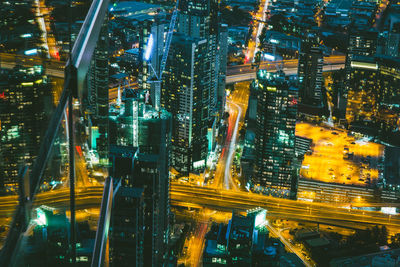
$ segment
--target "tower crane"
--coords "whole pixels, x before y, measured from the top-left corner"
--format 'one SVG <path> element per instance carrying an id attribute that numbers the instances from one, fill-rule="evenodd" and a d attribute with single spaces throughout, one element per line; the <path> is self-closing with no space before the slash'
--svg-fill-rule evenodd
<path id="1" fill-rule="evenodd" d="M 156 71 L 150 62 L 152 49 L 154 43 L 154 39 L 152 34 L 150 34 L 144 56 L 144 60 L 148 63 L 153 73 L 153 77 L 147 82 L 155 84 L 155 109 L 158 110 L 160 109 L 161 87 L 162 78 L 163 72 L 164 72 L 172 38 L 175 27 L 178 11 L 179 0 L 177 0 L 175 7 L 173 11 L 168 30 L 165 43 L 164 45 L 162 57 L 160 65 L 159 72 Z"/>

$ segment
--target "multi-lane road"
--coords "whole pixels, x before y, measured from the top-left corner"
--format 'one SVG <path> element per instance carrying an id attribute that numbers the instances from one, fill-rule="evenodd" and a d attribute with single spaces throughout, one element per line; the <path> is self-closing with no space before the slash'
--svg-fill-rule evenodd
<path id="1" fill-rule="evenodd" d="M 214 188 L 221 188 L 238 190 L 238 188 L 231 175 L 231 168 L 238 138 L 239 127 L 243 124 L 247 107 L 249 95 L 249 83 L 239 83 L 235 85 L 235 89 L 233 92 L 227 99 L 227 105 L 229 113 L 228 124 L 226 136 L 219 160 L 216 166 L 213 185 L 210 185 Z"/>
<path id="2" fill-rule="evenodd" d="M 385 225 L 393 233 L 399 232 L 400 228 L 400 216 L 396 215 L 389 215 L 376 211 L 367 211 L 342 208 L 332 204 L 297 201 L 272 197 L 249 192 L 219 189 L 179 184 L 173 183 L 171 191 L 171 201 L 173 205 L 198 208 L 207 208 L 225 211 L 232 210 L 243 211 L 257 207 L 268 209 L 267 216 L 326 224 L 344 227 L 364 229 L 373 225 Z"/>
<path id="3" fill-rule="evenodd" d="M 400 216 L 396 215 L 389 215 L 376 211 L 367 211 L 343 208 L 332 204 L 316 203 L 277 198 L 243 191 L 228 190 L 205 187 L 193 186 L 184 184 L 172 183 L 171 188 L 171 204 L 177 206 L 197 208 L 209 208 L 214 210 L 227 211 L 243 211 L 257 207 L 261 207 L 268 210 L 267 216 L 325 224 L 344 227 L 364 229 L 373 225 L 386 225 L 391 233 L 396 233 L 400 232 Z M 78 209 L 82 209 L 94 207 L 99 207 L 101 201 L 103 188 L 102 186 L 91 186 L 77 189 L 76 205 Z M 67 188 L 38 194 L 35 203 L 38 206 L 45 204 L 60 208 L 68 208 L 69 204 L 69 192 Z M 0 210 L 0 217 L 6 217 L 11 216 L 17 204 L 17 199 L 15 196 L 1 197 Z"/>
<path id="4" fill-rule="evenodd" d="M 44 59 L 37 57 L 31 57 L 20 55 L 0 53 L 0 67 L 5 68 L 12 68 L 17 64 L 29 67 L 29 66 L 40 65 L 44 66 L 47 75 L 62 78 L 64 77 L 64 70 L 65 62 L 59 61 L 52 59 Z M 256 75 L 256 69 L 249 64 L 244 64 L 242 65 L 228 66 L 226 82 L 231 83 L 255 79 Z M 281 68 L 287 75 L 292 75 L 297 73 L 298 59 L 289 59 L 277 62 L 262 62 L 259 68 L 268 70 L 269 71 L 276 71 L 277 68 Z M 324 71 L 328 71 L 337 70 L 344 67 L 345 57 L 340 55 L 334 55 L 324 58 Z M 117 97 L 117 92 L 116 88 L 112 88 L 110 94 L 110 99 L 114 101 Z"/>
<path id="5" fill-rule="evenodd" d="M 256 78 L 256 69 L 250 64 L 244 64 L 242 65 L 228 66 L 226 82 L 228 84 L 242 81 L 251 80 Z M 288 75 L 293 75 L 297 74 L 298 59 L 289 59 L 286 60 L 275 62 L 270 61 L 261 63 L 258 69 L 262 69 L 270 71 L 275 71 L 278 69 L 282 70 Z M 332 55 L 334 56 L 325 57 L 323 71 L 331 71 L 338 70 L 345 67 L 344 66 L 345 57 L 340 55 Z"/>
<path id="6" fill-rule="evenodd" d="M 255 54 L 257 53 L 259 40 L 259 36 L 261 33 L 265 23 L 261 23 L 261 21 L 265 21 L 266 17 L 266 12 L 268 8 L 269 2 L 269 0 L 261 0 L 259 5 L 259 9 L 257 10 L 253 16 L 253 20 L 255 28 L 253 31 L 247 46 L 247 49 L 245 59 L 245 63 L 249 63 L 253 62 Z"/>

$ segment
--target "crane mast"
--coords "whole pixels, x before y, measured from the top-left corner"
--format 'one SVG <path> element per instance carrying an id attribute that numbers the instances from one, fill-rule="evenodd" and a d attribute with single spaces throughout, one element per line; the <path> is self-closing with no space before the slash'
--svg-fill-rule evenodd
<path id="1" fill-rule="evenodd" d="M 155 78 L 156 79 L 150 79 L 150 83 L 151 82 L 155 84 L 155 109 L 157 110 L 161 109 L 160 108 L 161 88 L 162 76 L 165 69 L 167 59 L 173 34 L 175 27 L 178 11 L 179 0 L 177 0 L 176 3 L 175 7 L 173 11 L 168 30 L 165 43 L 163 50 L 162 58 L 158 74 L 157 72 L 151 64 L 150 59 L 150 55 L 146 51 L 145 55 L 145 59 L 149 64 Z M 152 48 L 148 46 L 147 49 L 152 49 Z M 153 38 L 151 37 L 150 36 L 149 40 Z"/>

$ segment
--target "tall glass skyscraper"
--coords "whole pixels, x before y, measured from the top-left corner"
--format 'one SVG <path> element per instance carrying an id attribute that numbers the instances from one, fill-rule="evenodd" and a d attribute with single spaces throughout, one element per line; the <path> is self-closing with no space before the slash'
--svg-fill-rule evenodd
<path id="1" fill-rule="evenodd" d="M 208 151 L 208 143 L 214 143 L 215 136 L 207 134 L 218 117 L 218 113 L 222 108 L 224 94 L 219 92 L 225 85 L 226 59 L 226 47 L 220 46 L 227 46 L 227 33 L 219 34 L 220 30 L 218 15 L 218 2 L 205 0 L 184 0 L 179 3 L 180 11 L 178 16 L 177 31 L 173 38 L 165 72 L 162 90 L 162 105 L 173 115 L 172 148 L 172 166 L 179 172 L 186 174 L 193 172 L 201 172 L 206 166 Z M 221 106 L 218 107 L 218 96 L 220 100 Z"/>
<path id="2" fill-rule="evenodd" d="M 323 67 L 323 54 L 322 50 L 319 46 L 318 42 L 311 37 L 307 39 L 302 41 L 299 56 L 298 70 L 299 88 L 299 95 L 300 103 L 307 106 L 321 107 L 323 103 L 322 94 L 323 79 L 322 75 Z"/>
<path id="3" fill-rule="evenodd" d="M 257 73 L 256 87 L 257 89 L 257 111 L 255 144 L 256 152 L 255 168 L 253 176 L 253 184 L 261 186 L 269 189 L 271 194 L 288 198 L 295 198 L 297 189 L 297 171 L 294 164 L 295 156 L 295 129 L 297 110 L 298 93 L 297 88 L 291 87 L 286 79 L 284 72 L 272 73 L 262 70 Z"/>

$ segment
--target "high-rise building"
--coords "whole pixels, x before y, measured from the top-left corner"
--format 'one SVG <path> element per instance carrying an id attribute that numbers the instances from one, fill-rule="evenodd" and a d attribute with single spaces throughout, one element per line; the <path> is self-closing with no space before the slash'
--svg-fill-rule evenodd
<path id="1" fill-rule="evenodd" d="M 246 266 L 244 265 L 252 266 L 252 253 L 253 237 L 255 236 L 254 231 L 255 221 L 253 217 L 247 217 L 234 214 L 233 213 L 232 218 L 229 222 L 226 235 L 227 239 L 228 260 L 228 264 L 232 266 Z"/>
<path id="2" fill-rule="evenodd" d="M 377 31 L 368 29 L 354 29 L 350 32 L 349 37 L 347 51 L 345 65 L 345 78 L 344 87 L 340 90 L 338 100 L 339 116 L 344 117 L 346 113 L 347 101 L 348 97 L 348 93 L 351 88 L 350 86 L 351 72 L 351 64 L 354 56 L 374 57 L 377 51 L 378 34 Z"/>
<path id="3" fill-rule="evenodd" d="M 136 157 L 138 149 L 134 147 L 120 146 L 111 145 L 110 148 L 110 160 L 112 163 L 111 173 L 112 177 L 119 178 L 120 184 L 116 186 L 114 193 L 114 197 L 111 217 L 110 222 L 110 260 L 111 266 L 143 266 L 144 219 L 144 189 L 136 187 L 129 183 L 129 179 L 127 177 L 133 173 L 133 167 Z"/>
<path id="4" fill-rule="evenodd" d="M 210 105 L 210 111 L 214 113 L 217 102 L 217 93 L 219 65 L 218 49 L 219 31 L 218 2 L 214 0 L 184 0 L 179 3 L 180 11 L 178 17 L 178 21 L 177 32 L 185 35 L 189 37 L 197 38 L 201 40 L 206 38 L 207 42 L 206 54 L 204 56 L 204 71 L 203 82 L 209 91 Z M 210 120 L 214 120 L 214 117 L 210 115 Z"/>
<path id="5" fill-rule="evenodd" d="M 365 56 L 374 56 L 376 52 L 377 46 L 378 33 L 376 30 L 366 29 L 355 29 L 350 32 L 349 37 L 348 44 L 348 48 L 346 56 L 346 67 L 350 64 L 354 55 Z"/>
<path id="6" fill-rule="evenodd" d="M 377 57 L 377 61 L 379 70 L 378 76 L 379 80 L 378 99 L 379 106 L 378 115 L 384 115 L 382 112 L 383 110 L 390 111 L 392 119 L 390 120 L 386 120 L 393 130 L 394 130 L 400 126 L 400 62 L 399 58 L 380 56 L 382 57 Z"/>
<path id="7" fill-rule="evenodd" d="M 270 193 L 279 196 L 289 198 L 295 198 L 297 190 L 297 173 L 295 161 L 295 129 L 297 110 L 298 92 L 296 88 L 290 86 L 283 72 L 272 73 L 261 70 L 257 73 L 256 87 L 257 89 L 257 109 L 256 130 L 255 145 L 256 153 L 255 168 L 253 178 L 253 185 L 258 185 L 270 190 Z"/>
<path id="8" fill-rule="evenodd" d="M 350 63 L 349 72 L 350 77 L 347 77 L 347 85 L 349 88 L 347 95 L 346 118 L 347 122 L 351 124 L 354 122 L 369 121 L 376 119 L 374 117 L 376 113 L 377 105 L 377 101 L 376 103 L 378 93 L 376 84 L 378 68 L 374 57 L 368 57 L 356 55 L 353 55 Z"/>
<path id="9" fill-rule="evenodd" d="M 178 171 L 186 174 L 197 169 L 204 168 L 206 163 L 208 149 L 207 145 L 208 141 L 207 137 L 207 133 L 210 120 L 211 106 L 209 84 L 204 82 L 207 77 L 207 69 L 205 69 L 205 64 L 207 48 L 207 40 L 189 37 L 181 34 L 174 34 L 172 42 L 169 57 L 163 80 L 162 93 L 162 106 L 172 114 L 173 118 L 171 166 Z"/>
<path id="10" fill-rule="evenodd" d="M 41 140 L 47 127 L 47 123 L 53 107 L 52 100 L 52 87 L 41 66 L 27 68 L 17 67 L 12 70 L 0 70 L 0 187 L 17 185 L 17 178 L 19 170 L 23 165 L 31 165 L 33 161 L 37 156 Z"/>
<path id="11" fill-rule="evenodd" d="M 301 104 L 307 106 L 321 107 L 323 104 L 322 93 L 323 79 L 322 75 L 323 67 L 323 52 L 318 43 L 309 39 L 302 41 L 299 55 L 298 68 L 299 90 L 299 99 Z"/>
<path id="12" fill-rule="evenodd" d="M 218 53 L 219 61 L 216 61 L 219 63 L 218 70 L 219 68 L 218 85 L 217 98 L 218 96 L 217 104 L 217 108 L 221 113 L 221 115 L 224 111 L 226 97 L 225 84 L 226 86 L 227 64 L 228 41 L 228 25 L 226 24 L 220 24 L 219 40 Z"/>
<path id="13" fill-rule="evenodd" d="M 180 12 L 178 16 L 177 31 L 173 38 L 163 79 L 162 94 L 162 105 L 173 115 L 172 150 L 172 166 L 178 171 L 185 174 L 202 171 L 206 165 L 209 149 L 213 149 L 215 142 L 218 113 L 222 110 L 225 94 L 224 94 L 226 66 L 227 33 L 224 25 L 219 25 L 218 16 L 218 3 L 210 0 L 198 1 L 184 0 L 179 3 Z"/>
<path id="14" fill-rule="evenodd" d="M 203 57 L 203 65 L 204 72 L 202 76 L 204 87 L 208 92 L 207 98 L 209 98 L 209 121 L 213 120 L 215 117 L 213 116 L 216 110 L 217 98 L 218 74 L 218 58 L 217 54 L 218 44 L 218 4 L 213 0 L 184 0 L 179 2 L 180 11 L 178 18 L 177 32 L 193 38 L 197 38 L 201 40 L 206 39 L 206 52 Z"/>
<path id="15" fill-rule="evenodd" d="M 108 28 L 107 24 L 108 20 L 106 19 L 103 24 L 97 44 L 93 56 L 92 62 L 90 68 L 90 75 L 88 75 L 89 104 L 92 115 L 90 118 L 90 124 L 93 128 L 91 129 L 96 129 L 95 138 L 95 142 L 92 142 L 92 148 L 96 150 L 99 158 L 99 163 L 106 166 L 108 163 L 108 135 L 109 127 L 108 123 L 109 93 L 109 86 L 108 82 L 109 76 L 108 64 L 109 60 L 108 49 Z"/>
<path id="16" fill-rule="evenodd" d="M 346 119 L 352 128 L 373 128 L 375 132 L 370 132 L 375 135 L 378 131 L 383 131 L 385 135 L 399 128 L 399 121 L 400 109 L 398 104 L 400 100 L 399 80 L 400 70 L 400 63 L 398 58 L 385 56 L 371 57 L 354 56 L 350 66 L 350 77 L 348 84 L 350 89 L 348 93 L 348 101 L 346 111 Z"/>
<path id="17" fill-rule="evenodd" d="M 125 130 L 117 132 L 117 138 L 124 141 L 119 141 L 123 146 L 111 146 L 111 176 L 122 181 L 116 194 L 121 190 L 126 193 L 126 197 L 116 198 L 112 213 L 118 217 L 112 217 L 116 224 L 111 224 L 111 236 L 118 240 L 120 236 L 126 236 L 127 243 L 120 242 L 112 243 L 110 249 L 112 258 L 119 255 L 119 260 L 124 261 L 123 257 L 118 253 L 130 251 L 137 256 L 137 260 L 144 266 L 162 266 L 167 254 L 167 247 L 169 239 L 169 177 L 170 155 L 171 125 L 171 115 L 163 109 L 157 111 L 145 102 L 150 96 L 141 97 L 139 93 L 135 98 L 127 99 L 125 106 L 125 111 L 132 111 L 123 113 L 120 118 L 116 118 L 116 126 Z M 115 228 L 114 225 L 119 225 L 120 220 L 128 220 L 132 222 L 130 227 Z M 143 210 L 143 222 L 136 216 L 141 216 Z M 131 235 L 136 231 L 140 236 Z M 119 245 L 125 245 L 120 250 Z M 143 193 L 138 193 L 141 188 Z M 119 266 L 116 261 L 114 266 Z M 128 203 L 131 203 L 129 208 Z"/>
<path id="18" fill-rule="evenodd" d="M 400 57 L 400 23 L 395 23 L 397 24 L 394 24 L 388 33 L 388 37 L 386 43 L 385 55 L 393 57 Z"/>

